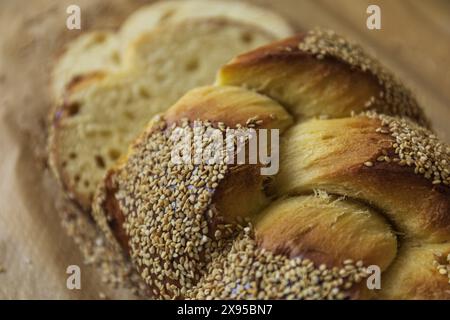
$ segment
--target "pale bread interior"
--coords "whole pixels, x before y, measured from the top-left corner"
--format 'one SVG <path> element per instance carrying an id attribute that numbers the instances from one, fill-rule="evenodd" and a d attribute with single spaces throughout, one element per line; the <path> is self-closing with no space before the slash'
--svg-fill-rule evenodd
<path id="1" fill-rule="evenodd" d="M 66 86 L 76 77 L 90 72 L 103 70 L 111 72 L 119 69 L 121 62 L 121 57 L 118 50 L 118 39 L 115 33 L 103 31 L 97 31 L 84 34 L 73 41 L 65 48 L 65 52 L 60 56 L 52 71 L 52 81 L 51 85 L 52 95 L 55 100 L 59 99 L 63 96 Z"/>
<path id="2" fill-rule="evenodd" d="M 54 68 L 52 76 L 52 94 L 56 100 L 64 94 L 64 89 L 73 78 L 86 73 L 96 71 L 114 71 L 121 67 L 121 61 L 128 46 L 143 34 L 165 24 L 172 24 L 194 19 L 223 18 L 255 26 L 278 38 L 287 37 L 293 33 L 292 29 L 284 19 L 275 13 L 266 9 L 237 1 L 203 0 L 172 0 L 168 1 L 158 2 L 142 7 L 127 18 L 118 33 L 106 32 L 92 32 L 84 35 L 71 42 L 64 53 L 60 58 Z"/>
<path id="3" fill-rule="evenodd" d="M 291 35 L 293 31 L 285 19 L 272 11 L 243 2 L 235 1 L 201 0 L 170 0 L 143 7 L 132 14 L 122 26 L 119 35 L 123 42 L 131 41 L 135 38 L 137 34 L 152 30 L 155 26 L 165 23 L 176 23 L 191 19 L 216 18 L 226 18 L 258 27 L 273 35 L 278 38 L 283 38 Z"/>

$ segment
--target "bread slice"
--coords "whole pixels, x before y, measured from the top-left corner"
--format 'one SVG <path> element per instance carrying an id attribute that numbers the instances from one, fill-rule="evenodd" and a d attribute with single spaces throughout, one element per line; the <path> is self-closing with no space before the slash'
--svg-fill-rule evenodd
<path id="1" fill-rule="evenodd" d="M 87 33 L 82 35 L 72 42 L 66 47 L 64 52 L 59 58 L 57 63 L 52 71 L 52 87 L 51 87 L 53 98 L 56 100 L 61 97 L 68 83 L 74 79 L 88 73 L 102 70 L 113 71 L 119 69 L 121 62 L 121 58 L 118 49 L 119 45 L 117 36 L 113 32 L 101 31 Z"/>
<path id="2" fill-rule="evenodd" d="M 212 83 L 217 69 L 236 54 L 274 40 L 274 36 L 252 26 L 221 19 L 199 19 L 161 26 L 152 32 L 142 35 L 127 51 L 124 56 L 123 67 L 114 73 L 93 73 L 80 77 L 70 84 L 62 105 L 56 108 L 53 118 L 49 142 L 50 162 L 53 170 L 70 197 L 78 203 L 83 210 L 90 210 L 91 199 L 97 184 L 102 178 L 107 168 L 111 165 L 125 152 L 128 145 L 154 115 L 165 110 L 188 90 L 201 85 Z"/>
<path id="3" fill-rule="evenodd" d="M 247 3 L 235 1 L 203 0 L 170 0 L 143 7 L 131 15 L 123 25 L 119 33 L 122 40 L 126 42 L 132 40 L 136 35 L 150 30 L 159 24 L 170 23 L 178 23 L 189 19 L 208 18 L 216 17 L 229 19 L 259 27 L 279 38 L 283 38 L 292 34 L 292 29 L 284 18 L 273 12 Z"/>
<path id="4" fill-rule="evenodd" d="M 176 23 L 192 19 L 205 18 L 223 18 L 259 27 L 277 38 L 281 38 L 291 35 L 293 31 L 287 22 L 280 16 L 268 10 L 245 3 L 235 1 L 191 0 L 173 0 L 169 1 L 158 2 L 141 8 L 131 15 L 124 23 L 118 33 L 106 32 L 92 32 L 79 37 L 68 46 L 56 65 L 52 74 L 52 93 L 55 100 L 61 97 L 67 84 L 74 78 L 90 72 L 99 71 L 104 71 L 108 72 L 117 70 L 121 65 L 121 61 L 126 48 L 141 35 L 146 32 L 151 31 L 160 25 Z M 249 35 L 243 34 L 244 39 Z"/>

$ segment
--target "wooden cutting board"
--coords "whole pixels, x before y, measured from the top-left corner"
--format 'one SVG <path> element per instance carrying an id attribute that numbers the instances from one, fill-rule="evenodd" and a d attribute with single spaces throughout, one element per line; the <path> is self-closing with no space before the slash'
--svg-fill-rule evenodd
<path id="1" fill-rule="evenodd" d="M 70 31 L 65 28 L 66 7 L 74 2 L 70 0 L 1 0 L 0 5 L 0 94 L 0 298 L 37 298 L 64 299 L 77 298 L 86 299 L 107 297 L 116 298 L 131 298 L 131 294 L 125 290 L 114 290 L 102 284 L 95 269 L 84 265 L 78 248 L 62 229 L 54 202 L 62 195 L 46 169 L 45 146 L 47 113 L 51 105 L 48 93 L 49 73 L 55 56 L 61 52 L 63 45 L 81 33 L 94 29 L 104 29 L 117 28 L 129 13 L 148 1 L 124 0 L 77 0 L 82 12 L 82 31 Z M 379 1 L 369 0 L 254 0 L 260 5 L 270 7 L 284 15 L 297 27 L 304 30 L 317 26 L 329 27 L 358 41 L 400 76 L 415 92 L 441 137 L 450 142 L 450 51 L 450 2 L 443 0 L 426 1 L 418 0 Z M 382 29 L 373 31 L 366 29 L 366 9 L 369 4 L 379 4 L 382 14 Z M 66 267 L 74 264 L 82 266 L 82 290 L 70 290 L 66 288 Z"/>

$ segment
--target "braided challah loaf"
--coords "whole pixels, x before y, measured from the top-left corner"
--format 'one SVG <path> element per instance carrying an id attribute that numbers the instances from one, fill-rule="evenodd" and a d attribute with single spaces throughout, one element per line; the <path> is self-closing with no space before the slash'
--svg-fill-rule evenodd
<path id="1" fill-rule="evenodd" d="M 198 88 L 189 92 L 165 113 L 153 119 L 144 132 L 114 168 L 110 169 L 97 191 L 94 206 L 95 219 L 118 249 L 128 253 L 147 284 L 152 298 L 308 298 L 319 299 L 370 298 L 393 299 L 403 298 L 448 299 L 450 287 L 448 275 L 450 259 L 450 148 L 439 140 L 426 127 L 428 122 L 409 91 L 358 47 L 330 32 L 312 31 L 306 35 L 288 39 L 240 56 L 220 70 L 216 85 Z M 280 129 L 279 171 L 275 176 L 260 175 L 261 164 L 230 164 L 224 150 L 218 150 L 222 157 L 218 163 L 173 163 L 171 156 L 176 143 L 171 137 L 178 131 L 203 133 L 214 127 L 224 134 L 231 128 Z M 382 272 L 381 290 L 369 290 L 366 284 L 367 266 L 377 265 Z M 212 144 L 212 137 L 203 135 L 196 143 L 205 148 Z"/>

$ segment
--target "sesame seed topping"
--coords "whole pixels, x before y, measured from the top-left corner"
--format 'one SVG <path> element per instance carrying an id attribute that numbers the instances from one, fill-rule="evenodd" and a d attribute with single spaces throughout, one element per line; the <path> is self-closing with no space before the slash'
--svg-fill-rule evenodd
<path id="1" fill-rule="evenodd" d="M 57 202 L 58 208 L 58 212 L 61 216 L 63 228 L 79 247 L 86 264 L 93 266 L 99 271 L 101 277 L 101 281 L 110 285 L 114 288 L 129 288 L 137 297 L 143 297 L 147 295 L 147 289 L 145 284 L 140 276 L 135 270 L 134 266 L 124 256 L 118 249 L 113 242 L 108 241 L 100 230 L 96 226 L 92 224 L 91 218 L 82 212 L 68 206 L 65 201 Z"/>
<path id="2" fill-rule="evenodd" d="M 433 262 L 433 266 L 435 267 L 437 271 L 440 275 L 447 276 L 449 285 L 450 283 L 450 253 L 445 256 L 440 252 L 436 252 L 434 253 L 435 259 Z"/>
<path id="3" fill-rule="evenodd" d="M 433 185 L 444 185 L 448 186 L 450 183 L 450 146 L 441 141 L 429 130 L 420 126 L 409 120 L 401 118 L 395 118 L 370 112 L 365 113 L 365 115 L 372 118 L 380 119 L 382 127 L 376 130 L 378 132 L 388 134 L 396 140 L 392 146 L 394 155 L 390 156 L 382 155 L 378 156 L 377 161 L 393 162 L 403 166 L 408 166 L 414 168 L 414 172 L 421 175 L 430 180 Z M 385 149 L 383 154 L 388 152 Z"/>
<path id="4" fill-rule="evenodd" d="M 254 239 L 254 230 L 249 220 L 240 219 L 240 223 L 226 223 L 212 202 L 212 197 L 221 180 L 225 179 L 230 168 L 226 163 L 193 165 L 188 163 L 176 164 L 172 162 L 171 153 L 175 142 L 169 138 L 177 128 L 205 131 L 213 125 L 205 120 L 194 127 L 186 119 L 169 127 L 162 118 L 154 123 L 153 129 L 137 142 L 125 165 L 117 171 L 113 178 L 117 189 L 115 196 L 125 217 L 124 230 L 128 234 L 131 257 L 155 298 L 166 299 L 171 298 L 205 299 L 254 298 L 263 299 L 282 298 L 291 299 L 312 298 L 343 299 L 347 297 L 347 290 L 367 276 L 362 261 L 345 260 L 342 266 L 329 269 L 324 265 L 316 267 L 311 260 L 298 258 L 291 259 L 282 255 L 276 255 L 259 247 Z M 201 142 L 204 147 L 212 142 L 206 138 Z"/>
<path id="5" fill-rule="evenodd" d="M 364 162 L 364 165 L 368 167 L 372 167 L 373 165 L 374 164 L 370 161 L 366 161 L 368 162 Z"/>
<path id="6" fill-rule="evenodd" d="M 345 260 L 341 268 L 336 267 L 329 269 L 324 265 L 316 267 L 311 260 L 298 258 L 290 259 L 281 255 L 276 255 L 258 247 L 252 236 L 251 226 L 243 229 L 236 239 L 228 243 L 228 248 L 221 253 L 208 267 L 206 274 L 194 288 L 188 292 L 188 297 L 195 299 L 206 299 L 210 298 L 221 299 L 343 299 L 349 297 L 345 291 L 361 281 L 368 275 L 360 260 L 356 266 L 352 259 Z M 214 291 L 214 295 L 207 294 Z"/>
<path id="7" fill-rule="evenodd" d="M 171 138 L 176 129 L 195 130 L 203 137 L 209 136 L 200 134 L 213 126 L 208 121 L 200 122 L 193 128 L 187 119 L 168 127 L 164 120 L 160 119 L 155 124 L 152 130 L 135 147 L 136 151 L 129 158 L 124 168 L 117 173 L 114 177 L 118 190 L 116 197 L 125 216 L 124 228 L 129 238 L 131 257 L 144 279 L 151 288 L 156 298 L 171 298 L 184 296 L 187 289 L 192 289 L 202 276 L 207 266 L 223 245 L 225 239 L 229 238 L 233 231 L 225 228 L 215 209 L 210 205 L 212 196 L 219 183 L 226 175 L 229 167 L 223 162 L 208 165 L 204 163 L 196 164 L 186 163 L 176 164 L 172 162 L 171 154 L 176 142 Z M 212 136 L 197 142 L 205 149 L 212 141 Z M 221 129 L 227 129 L 221 124 Z"/>

